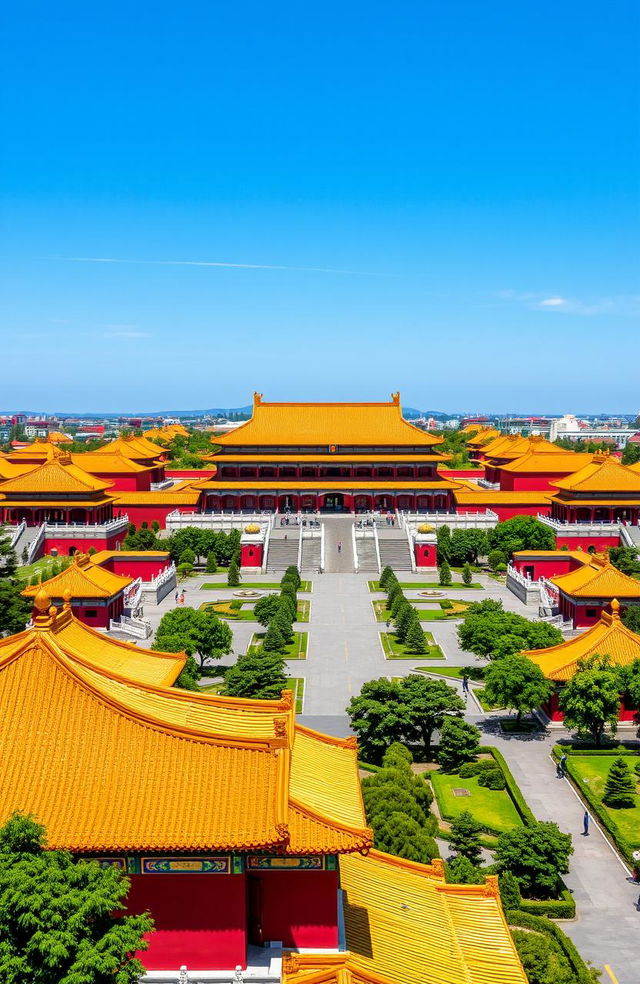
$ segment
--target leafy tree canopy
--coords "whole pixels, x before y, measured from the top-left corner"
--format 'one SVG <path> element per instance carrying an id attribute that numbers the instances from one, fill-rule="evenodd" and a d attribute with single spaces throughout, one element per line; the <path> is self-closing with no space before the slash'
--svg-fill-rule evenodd
<path id="1" fill-rule="evenodd" d="M 154 929 L 150 915 L 113 915 L 123 909 L 129 883 L 117 867 L 100 868 L 95 862 L 75 861 L 69 852 L 44 850 L 45 830 L 29 817 L 14 814 L 0 830 L 0 978 L 4 984 L 23 984 L 27 981 L 37 984 L 136 984 L 145 968 L 132 954 L 148 946 L 142 935 Z"/>
<path id="2" fill-rule="evenodd" d="M 492 550 L 499 549 L 509 556 L 516 551 L 528 549 L 555 549 L 555 535 L 553 529 L 532 516 L 516 516 L 508 520 L 499 523 L 487 533 L 489 545 Z"/>
<path id="3" fill-rule="evenodd" d="M 23 631 L 32 614 L 32 603 L 29 599 L 21 597 L 22 584 L 12 578 L 0 578 L 0 636 L 14 634 Z"/>
<path id="4" fill-rule="evenodd" d="M 441 726 L 438 754 L 438 760 L 443 770 L 448 771 L 456 771 L 464 762 L 471 761 L 478 754 L 480 743 L 480 731 L 476 726 L 466 722 L 462 718 L 446 717 Z"/>
<path id="5" fill-rule="evenodd" d="M 503 707 L 517 712 L 517 720 L 519 724 L 523 712 L 530 712 L 545 703 L 549 698 L 553 689 L 553 684 L 545 678 L 539 667 L 528 658 L 516 653 L 512 653 L 492 662 L 485 670 L 485 694 L 496 707 Z"/>
<path id="6" fill-rule="evenodd" d="M 620 700 L 621 678 L 618 671 L 610 665 L 608 657 L 596 654 L 588 659 L 580 661 L 578 670 L 561 691 L 559 697 L 559 706 L 563 712 L 565 726 L 591 736 L 596 745 L 600 745 L 607 725 L 614 735 L 617 729 Z"/>
<path id="7" fill-rule="evenodd" d="M 229 668 L 225 674 L 224 691 L 227 696 L 274 700 L 279 699 L 283 690 L 287 689 L 288 683 L 285 673 L 285 662 L 279 654 L 266 652 L 261 648 L 252 648 L 247 654 L 239 657 L 235 665 Z"/>
<path id="8" fill-rule="evenodd" d="M 563 642 L 563 636 L 559 630 L 545 622 L 530 620 L 520 615 L 495 608 L 482 608 L 472 604 L 458 628 L 458 636 L 461 647 L 481 657 L 495 658 L 503 656 L 509 652 L 516 652 L 553 646 Z M 483 602 L 479 605 L 493 604 L 490 602 Z"/>
<path id="9" fill-rule="evenodd" d="M 230 627 L 210 610 L 196 610 L 190 607 L 171 609 L 162 618 L 156 633 L 153 649 L 159 651 L 173 651 L 184 650 L 190 655 L 198 655 L 201 667 L 209 660 L 218 659 L 231 652 L 233 639 Z M 178 639 L 181 644 L 176 648 Z"/>
<path id="10" fill-rule="evenodd" d="M 569 859 L 573 851 L 571 835 L 562 833 L 556 823 L 548 822 L 537 822 L 520 827 L 515 828 L 500 835 L 495 853 L 496 861 L 501 869 L 511 871 L 516 878 L 523 894 L 531 897 L 546 898 L 555 894 L 558 888 L 560 877 L 569 871 Z"/>

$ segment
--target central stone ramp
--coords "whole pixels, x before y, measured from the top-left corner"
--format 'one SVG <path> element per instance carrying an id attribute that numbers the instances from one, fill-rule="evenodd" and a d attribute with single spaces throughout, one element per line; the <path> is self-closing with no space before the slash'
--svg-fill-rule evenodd
<path id="1" fill-rule="evenodd" d="M 355 563 L 353 553 L 353 534 L 354 520 L 352 516 L 325 516 L 321 518 L 325 529 L 325 572 L 330 573 L 355 573 Z"/>

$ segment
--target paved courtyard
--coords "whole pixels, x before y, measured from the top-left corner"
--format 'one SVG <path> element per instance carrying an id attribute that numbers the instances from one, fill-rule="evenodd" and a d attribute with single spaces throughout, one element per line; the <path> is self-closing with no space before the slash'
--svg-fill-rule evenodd
<path id="1" fill-rule="evenodd" d="M 609 965 L 620 984 L 636 984 L 640 979 L 640 911 L 635 907 L 639 888 L 631 883 L 628 873 L 595 823 L 588 838 L 581 836 L 583 807 L 568 781 L 556 779 L 549 752 L 559 733 L 527 738 L 506 737 L 499 732 L 492 717 L 481 712 L 478 704 L 470 698 L 467 718 L 483 727 L 487 742 L 500 747 L 532 810 L 540 820 L 553 820 L 574 836 L 574 853 L 567 882 L 578 903 L 578 919 L 562 924 L 586 958 L 600 968 Z M 309 632 L 308 659 L 288 662 L 291 675 L 305 677 L 305 697 L 301 722 L 337 736 L 350 733 L 345 708 L 351 697 L 358 694 L 363 683 L 378 676 L 405 676 L 417 665 L 426 665 L 426 657 L 389 661 L 384 658 L 379 635 L 385 624 L 376 622 L 371 601 L 385 596 L 372 594 L 368 588 L 368 575 L 350 573 L 350 543 L 337 526 L 327 545 L 327 568 L 334 571 L 312 577 L 311 602 L 310 621 L 298 627 Z M 502 600 L 507 609 L 535 619 L 536 609 L 528 609 L 500 583 L 480 574 L 481 590 L 444 589 L 447 597 L 474 600 L 490 597 Z M 447 657 L 433 666 L 475 665 L 475 657 L 459 650 L 455 621 L 434 621 L 426 626 Z M 186 581 L 186 604 L 197 607 L 204 602 L 233 596 L 219 576 L 204 575 Z M 235 654 L 244 652 L 257 625 L 249 621 L 231 623 Z M 145 611 L 155 629 L 163 613 L 175 606 L 173 594 L 156 607 Z M 250 576 L 244 580 L 265 584 L 277 580 L 277 575 Z M 426 575 L 402 574 L 402 581 L 433 580 Z M 216 590 L 203 590 L 202 583 L 222 581 Z M 224 659 L 225 664 L 235 661 L 236 655 Z M 342 541 L 342 550 L 337 552 L 338 540 Z"/>

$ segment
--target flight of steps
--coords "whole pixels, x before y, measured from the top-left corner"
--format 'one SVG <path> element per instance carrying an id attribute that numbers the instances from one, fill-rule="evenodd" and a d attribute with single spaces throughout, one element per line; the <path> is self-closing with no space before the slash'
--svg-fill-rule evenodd
<path id="1" fill-rule="evenodd" d="M 380 574 L 374 540 L 372 537 L 359 537 L 356 533 L 356 547 L 358 559 L 358 572 L 365 573 Z"/>
<path id="2" fill-rule="evenodd" d="M 406 534 L 403 530 L 395 529 L 389 529 L 385 528 L 378 529 L 378 538 L 381 564 L 382 568 L 388 565 L 395 571 L 413 571 L 412 560 Z"/>
<path id="3" fill-rule="evenodd" d="M 321 560 L 321 541 L 319 536 L 303 538 L 301 561 L 301 573 L 317 573 L 319 569 Z"/>
<path id="4" fill-rule="evenodd" d="M 266 572 L 274 572 L 283 571 L 291 565 L 296 566 L 298 562 L 298 552 L 300 531 L 298 527 L 290 527 L 285 531 L 280 530 L 272 531 L 269 540 Z"/>

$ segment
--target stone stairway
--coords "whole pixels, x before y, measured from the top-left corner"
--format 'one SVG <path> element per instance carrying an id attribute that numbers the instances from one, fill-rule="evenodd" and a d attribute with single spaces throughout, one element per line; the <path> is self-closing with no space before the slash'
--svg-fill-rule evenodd
<path id="1" fill-rule="evenodd" d="M 623 530 L 627 537 L 623 537 L 623 544 L 626 539 L 630 540 L 634 547 L 640 549 L 640 527 L 638 526 L 626 525 Z"/>
<path id="2" fill-rule="evenodd" d="M 321 541 L 318 535 L 313 537 L 303 537 L 301 563 L 301 573 L 317 573 L 320 567 L 321 555 Z"/>
<path id="3" fill-rule="evenodd" d="M 356 545 L 358 564 L 358 569 L 360 573 L 365 573 L 380 574 L 378 566 L 377 556 L 373 537 L 358 537 L 356 532 Z"/>
<path id="4" fill-rule="evenodd" d="M 378 534 L 381 567 L 383 568 L 388 565 L 395 571 L 413 571 L 413 566 L 406 534 L 403 530 L 380 528 Z"/>
<path id="5" fill-rule="evenodd" d="M 26 547 L 27 551 L 34 539 L 35 540 L 39 533 L 41 527 L 36 525 L 37 526 L 27 526 L 20 535 L 14 546 L 15 553 L 19 564 L 23 564 L 22 555 Z M 41 547 L 39 553 L 43 552 Z"/>
<path id="6" fill-rule="evenodd" d="M 272 531 L 269 540 L 266 572 L 276 572 L 283 571 L 290 565 L 297 566 L 300 532 L 299 527 L 289 527 L 285 530 Z"/>

